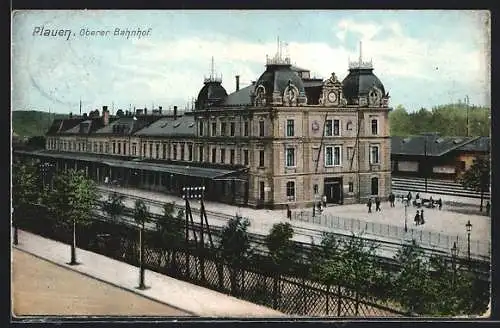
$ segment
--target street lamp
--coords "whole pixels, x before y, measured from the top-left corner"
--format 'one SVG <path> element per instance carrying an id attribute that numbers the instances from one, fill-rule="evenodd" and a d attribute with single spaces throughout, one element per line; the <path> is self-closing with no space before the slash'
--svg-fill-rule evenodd
<path id="1" fill-rule="evenodd" d="M 404 197 L 403 202 L 404 202 L 405 214 L 405 219 L 404 223 L 405 223 L 404 227 L 404 231 L 406 232 L 408 231 L 407 224 L 407 214 L 408 202 L 408 198 L 406 197 Z"/>
<path id="2" fill-rule="evenodd" d="M 453 276 L 452 285 L 454 286 L 455 283 L 456 269 L 455 263 L 457 255 L 458 255 L 458 249 L 456 245 L 456 242 L 454 242 L 452 249 L 451 247 L 452 260 L 452 264 Z"/>
<path id="3" fill-rule="evenodd" d="M 469 219 L 466 225 L 466 229 L 468 237 L 468 249 L 467 247 L 468 253 L 468 259 L 470 262 L 470 237 L 472 225 L 470 222 L 470 220 Z"/>
<path id="4" fill-rule="evenodd" d="M 425 187 L 425 191 L 427 194 L 428 186 L 427 182 L 428 176 L 428 172 L 427 153 L 427 135 L 425 135 L 424 138 L 424 171 Z"/>

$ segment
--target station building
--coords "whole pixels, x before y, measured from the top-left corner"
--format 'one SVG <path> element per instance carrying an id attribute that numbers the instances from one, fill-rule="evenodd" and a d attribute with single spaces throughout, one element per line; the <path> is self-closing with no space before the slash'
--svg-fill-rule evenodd
<path id="1" fill-rule="evenodd" d="M 17 151 L 14 155 L 18 158 L 29 158 L 52 163 L 55 169 L 80 168 L 99 182 L 118 180 L 123 185 L 176 194 L 185 186 L 206 186 L 206 199 L 244 206 L 274 208 L 311 206 L 325 195 L 329 204 L 342 204 L 365 202 L 368 198 L 377 196 L 384 198 L 391 192 L 391 144 L 388 116 L 390 110 L 388 93 L 373 71 L 373 63 L 360 60 L 348 64 L 348 74 L 341 82 L 333 72 L 327 80 L 311 78 L 309 71 L 292 65 L 289 58 L 278 55 L 266 59 L 266 70 L 250 85 L 240 88 L 237 75 L 235 92 L 228 94 L 222 84 L 222 79 L 213 73 L 205 79 L 192 110 L 181 113 L 175 108 L 168 114 L 160 107 L 149 112 L 147 108 L 110 114 L 107 106 L 84 115 L 54 121 L 46 135 L 47 139 L 46 149 L 37 151 Z"/>

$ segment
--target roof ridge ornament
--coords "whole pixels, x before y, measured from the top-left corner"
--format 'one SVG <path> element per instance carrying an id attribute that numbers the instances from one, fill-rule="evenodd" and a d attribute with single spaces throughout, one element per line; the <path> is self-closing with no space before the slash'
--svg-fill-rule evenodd
<path id="1" fill-rule="evenodd" d="M 373 63 L 371 58 L 370 61 L 363 61 L 362 56 L 362 41 L 360 41 L 359 44 L 359 58 L 357 62 L 355 61 L 350 61 L 350 55 L 348 58 L 348 65 L 349 69 L 373 69 Z"/>
<path id="2" fill-rule="evenodd" d="M 215 71 L 214 64 L 214 58 L 212 55 L 211 60 L 210 73 L 209 77 L 204 76 L 204 83 L 208 83 L 213 82 L 222 83 L 222 75 L 221 73 L 218 77 L 217 74 Z"/>
<path id="3" fill-rule="evenodd" d="M 288 43 L 284 41 L 280 41 L 278 35 L 277 40 L 277 51 L 275 55 L 271 59 L 267 54 L 266 57 L 266 65 L 291 65 L 291 60 L 289 54 Z"/>

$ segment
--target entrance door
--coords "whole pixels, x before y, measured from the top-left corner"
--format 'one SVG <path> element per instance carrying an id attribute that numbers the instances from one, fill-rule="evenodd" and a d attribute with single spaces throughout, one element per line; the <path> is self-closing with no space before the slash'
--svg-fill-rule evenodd
<path id="1" fill-rule="evenodd" d="M 342 183 L 342 179 L 340 178 L 326 178 L 324 184 L 324 192 L 326 196 L 327 200 L 327 203 L 340 204 L 342 204 L 343 199 L 342 198 L 342 188 L 341 190 Z"/>
<path id="2" fill-rule="evenodd" d="M 262 203 L 265 199 L 265 184 L 262 180 L 260 183 L 259 194 L 259 198 L 261 202 L 262 200 Z"/>

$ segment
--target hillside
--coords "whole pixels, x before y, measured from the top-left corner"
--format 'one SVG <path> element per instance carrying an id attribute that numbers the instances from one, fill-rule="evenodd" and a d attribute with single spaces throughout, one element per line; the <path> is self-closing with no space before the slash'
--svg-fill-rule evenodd
<path id="1" fill-rule="evenodd" d="M 54 119 L 67 117 L 68 115 L 51 113 L 40 111 L 12 111 L 12 127 L 14 132 L 21 137 L 29 137 L 34 136 L 45 135 L 46 132 Z"/>

